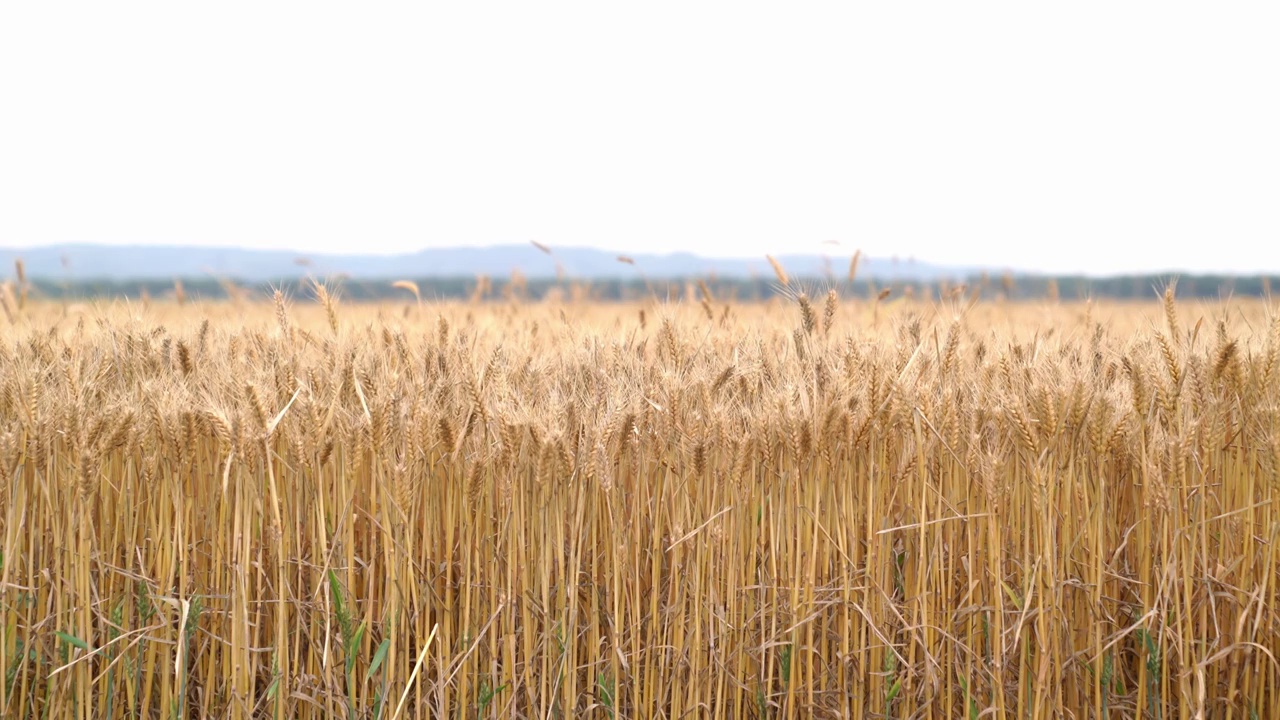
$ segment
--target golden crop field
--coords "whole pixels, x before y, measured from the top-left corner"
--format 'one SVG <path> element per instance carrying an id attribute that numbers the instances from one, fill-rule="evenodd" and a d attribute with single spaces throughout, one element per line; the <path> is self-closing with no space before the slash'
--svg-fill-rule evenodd
<path id="1" fill-rule="evenodd" d="M 10 291 L 0 323 L 0 714 L 7 718 L 822 718 L 1276 717 L 1280 694 L 1280 552 L 1280 321 L 1263 301 L 1113 303 L 842 301 L 821 294 L 765 304 L 510 302 L 362 306 L 306 296 L 254 304 L 18 302 Z"/>

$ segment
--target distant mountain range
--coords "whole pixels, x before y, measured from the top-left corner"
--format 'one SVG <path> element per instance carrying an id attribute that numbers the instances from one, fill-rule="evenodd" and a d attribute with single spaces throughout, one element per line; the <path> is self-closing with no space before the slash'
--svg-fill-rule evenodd
<path id="1" fill-rule="evenodd" d="M 29 278 L 61 281 L 166 279 L 216 276 L 250 282 L 292 279 L 310 274 L 319 277 L 343 275 L 353 278 L 410 278 L 476 276 L 506 277 L 517 269 L 528 278 L 555 277 L 558 264 L 567 276 L 581 278 L 662 278 L 702 276 L 735 277 L 771 276 L 773 272 L 765 258 L 709 258 L 690 253 L 656 254 L 628 253 L 634 264 L 621 261 L 616 252 L 580 247 L 553 248 L 551 255 L 530 244 L 483 247 L 432 248 L 400 255 L 350 254 L 307 254 L 288 251 L 209 247 L 156 246 L 113 246 L 78 244 L 0 250 L 0 257 L 9 261 L 0 274 L 11 274 L 12 260 L 21 258 Z M 984 268 L 942 266 L 919 262 L 862 257 L 857 275 L 884 280 L 927 281 L 964 278 Z M 846 254 L 826 256 L 793 254 L 776 256 L 788 273 L 797 277 L 847 276 L 851 256 Z"/>

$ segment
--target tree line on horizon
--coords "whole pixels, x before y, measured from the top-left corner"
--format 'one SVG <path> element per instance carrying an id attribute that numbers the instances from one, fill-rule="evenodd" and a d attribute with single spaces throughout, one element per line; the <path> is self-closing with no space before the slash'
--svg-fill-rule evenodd
<path id="1" fill-rule="evenodd" d="M 1176 280 L 1179 299 L 1222 299 L 1230 297 L 1270 297 L 1272 287 L 1280 287 L 1280 276 L 1254 276 L 1147 274 L 1094 278 L 1082 276 L 973 276 L 961 282 L 863 279 L 852 282 L 831 277 L 794 277 L 785 286 L 773 278 L 725 278 L 601 279 L 536 278 L 442 277 L 403 279 L 338 278 L 321 281 L 347 301 L 385 301 L 397 299 L 497 301 L 541 301 L 551 299 L 605 301 L 618 301 L 698 299 L 707 291 L 717 301 L 765 301 L 778 296 L 794 296 L 803 291 L 814 297 L 834 288 L 843 298 L 904 297 L 925 300 L 967 298 L 1027 300 L 1080 300 L 1089 299 L 1142 300 L 1156 298 L 1169 283 Z M 23 279 L 31 297 L 52 300 L 137 299 L 166 299 L 211 301 L 270 297 L 276 289 L 295 299 L 314 296 L 314 279 L 292 278 L 266 282 L 244 282 L 208 277 L 170 281 L 157 279 L 56 281 L 45 279 Z"/>

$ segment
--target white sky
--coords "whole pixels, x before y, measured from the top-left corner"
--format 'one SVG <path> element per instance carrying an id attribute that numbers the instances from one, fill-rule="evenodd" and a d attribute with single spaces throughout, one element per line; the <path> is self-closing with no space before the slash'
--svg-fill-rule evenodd
<path id="1" fill-rule="evenodd" d="M 1280 270 L 1280 3 L 1087 2 L 773 4 L 621 3 L 282 3 L 4 3 L 0 7 L 0 247 L 69 242 L 222 244 L 322 252 L 396 252 L 430 246 L 524 242 L 739 256 L 831 249 L 823 240 L 876 255 L 1053 271 Z"/>

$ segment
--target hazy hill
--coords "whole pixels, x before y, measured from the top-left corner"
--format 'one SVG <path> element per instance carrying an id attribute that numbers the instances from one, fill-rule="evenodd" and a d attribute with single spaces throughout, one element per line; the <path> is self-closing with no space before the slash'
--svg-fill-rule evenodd
<path id="1" fill-rule="evenodd" d="M 347 254 L 342 255 L 304 254 L 286 251 L 206 247 L 157 246 L 107 246 L 83 244 L 0 250 L 6 264 L 0 273 L 8 274 L 14 258 L 22 258 L 30 278 L 63 281 L 190 278 L 213 275 L 248 281 L 260 281 L 298 277 L 310 273 L 320 276 L 345 274 L 353 278 L 440 277 L 486 275 L 502 278 L 517 269 L 529 278 L 555 276 L 557 261 L 569 276 L 589 278 L 661 278 L 711 275 L 733 279 L 773 275 L 765 258 L 706 258 L 690 253 L 660 254 L 630 253 L 634 266 L 619 262 L 615 252 L 586 248 L 555 248 L 551 257 L 529 244 L 471 248 L 439 248 L 398 255 Z M 863 257 L 858 276 L 905 280 L 959 279 L 982 268 L 937 266 L 923 263 Z M 850 255 L 831 255 L 828 259 L 818 255 L 781 255 L 777 257 L 790 274 L 801 277 L 832 275 L 843 278 L 847 273 Z"/>

